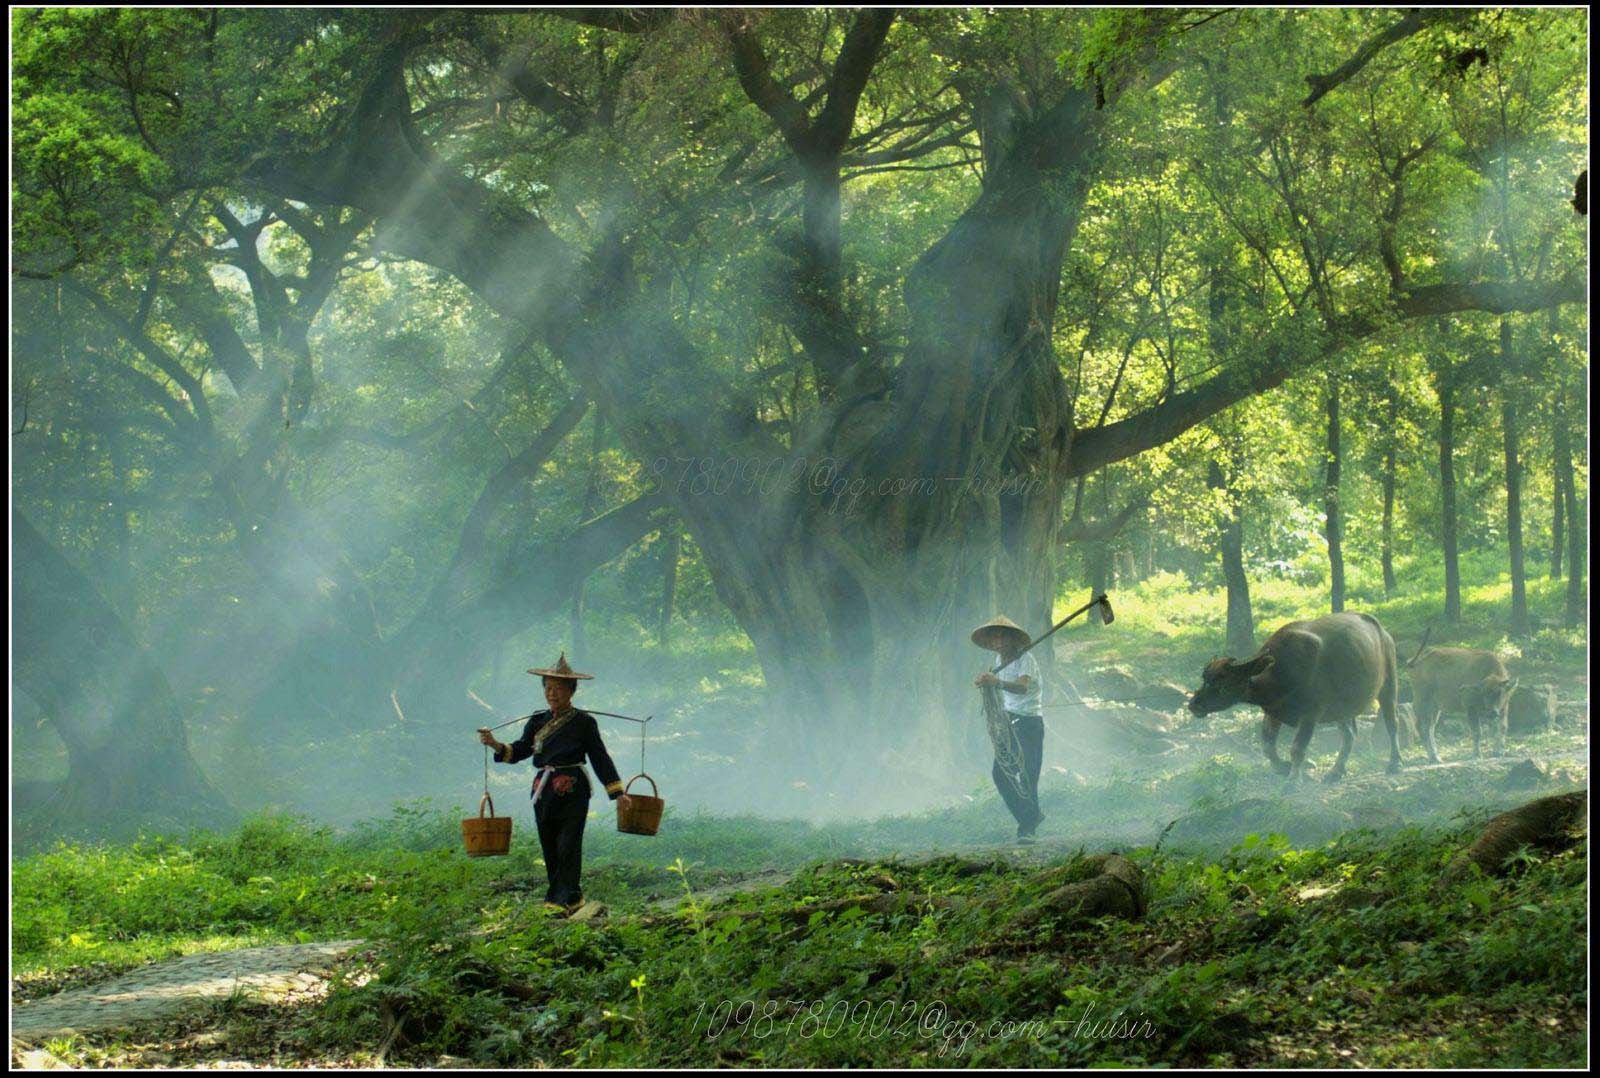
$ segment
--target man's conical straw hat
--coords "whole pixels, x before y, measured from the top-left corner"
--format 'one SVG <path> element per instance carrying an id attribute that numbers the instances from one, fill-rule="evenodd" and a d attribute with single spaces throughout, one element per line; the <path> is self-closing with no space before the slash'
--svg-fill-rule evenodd
<path id="1" fill-rule="evenodd" d="M 1028 632 L 1004 616 L 997 616 L 973 631 L 971 639 L 974 644 L 981 647 L 989 647 L 981 639 L 986 632 L 993 629 L 1001 629 L 1014 634 L 1019 640 L 1018 647 L 1027 647 L 1031 642 L 1031 638 Z"/>
<path id="2" fill-rule="evenodd" d="M 577 672 L 573 670 L 566 659 L 563 651 L 553 668 L 531 668 L 527 670 L 528 674 L 570 679 L 593 679 L 593 675 Z"/>

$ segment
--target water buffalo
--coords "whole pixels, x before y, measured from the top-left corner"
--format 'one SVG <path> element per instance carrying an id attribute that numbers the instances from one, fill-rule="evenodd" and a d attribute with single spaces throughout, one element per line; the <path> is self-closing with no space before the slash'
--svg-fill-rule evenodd
<path id="1" fill-rule="evenodd" d="M 1443 711 L 1464 710 L 1472 731 L 1475 758 L 1480 756 L 1483 727 L 1494 731 L 1497 752 L 1504 752 L 1509 701 L 1514 685 L 1502 660 L 1493 651 L 1443 646 L 1423 647 L 1407 666 L 1411 668 L 1418 730 L 1431 762 L 1439 763 L 1434 733 Z"/>
<path id="2" fill-rule="evenodd" d="M 1216 659 L 1204 668 L 1203 684 L 1188 704 L 1192 713 L 1203 716 L 1243 702 L 1263 708 L 1262 741 L 1270 763 L 1292 786 L 1303 778 L 1305 752 L 1317 723 L 1338 724 L 1342 737 L 1341 751 L 1325 782 L 1341 780 L 1354 739 L 1356 718 L 1376 697 L 1390 742 L 1389 773 L 1401 769 L 1396 721 L 1397 661 L 1394 640 L 1375 618 L 1365 614 L 1341 613 L 1286 624 L 1270 636 L 1255 656 L 1241 663 L 1229 658 Z M 1275 739 L 1284 724 L 1296 730 L 1289 764 L 1278 759 Z"/>

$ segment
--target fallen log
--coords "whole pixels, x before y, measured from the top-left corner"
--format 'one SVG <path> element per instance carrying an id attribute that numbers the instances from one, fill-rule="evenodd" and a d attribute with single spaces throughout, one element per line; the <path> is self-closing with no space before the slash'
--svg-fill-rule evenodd
<path id="1" fill-rule="evenodd" d="M 1478 838 L 1458 856 L 1452 866 L 1453 874 L 1458 874 L 1474 863 L 1486 874 L 1498 874 L 1505 871 L 1507 860 L 1522 847 L 1531 846 L 1547 852 L 1557 852 L 1572 845 L 1584 826 L 1587 807 L 1587 791 L 1577 791 L 1539 799 L 1491 818 Z"/>

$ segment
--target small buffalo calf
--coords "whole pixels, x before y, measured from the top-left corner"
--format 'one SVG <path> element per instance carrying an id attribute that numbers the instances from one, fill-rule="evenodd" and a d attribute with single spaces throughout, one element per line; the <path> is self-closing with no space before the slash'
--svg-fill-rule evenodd
<path id="1" fill-rule="evenodd" d="M 1454 647 L 1424 647 L 1411 662 L 1418 730 L 1431 762 L 1440 763 L 1434 734 L 1440 717 L 1445 711 L 1465 713 L 1472 731 L 1475 758 L 1480 756 L 1484 732 L 1493 732 L 1497 752 L 1504 752 L 1507 727 L 1507 708 L 1515 685 L 1498 655 L 1491 651 Z"/>

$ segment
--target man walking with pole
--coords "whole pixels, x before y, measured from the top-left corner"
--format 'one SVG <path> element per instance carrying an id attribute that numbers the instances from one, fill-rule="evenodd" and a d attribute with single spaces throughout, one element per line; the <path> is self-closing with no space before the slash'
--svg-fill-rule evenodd
<path id="1" fill-rule="evenodd" d="M 990 714 L 990 730 L 996 753 L 992 774 L 999 793 L 1017 822 L 1017 841 L 1023 844 L 1031 844 L 1043 814 L 1038 805 L 1037 788 L 1042 761 L 1043 726 L 1042 711 L 1042 690 L 1036 658 L 1025 650 L 1032 643 L 1028 632 L 1001 615 L 974 630 L 971 638 L 977 646 L 997 652 L 994 668 L 979 675 L 975 682 L 985 693 L 987 710 L 993 711 L 997 694 L 1005 718 Z"/>
<path id="2" fill-rule="evenodd" d="M 977 646 L 997 652 L 996 664 L 975 679 L 983 698 L 985 715 L 995 754 L 993 777 L 999 792 L 1018 824 L 1017 842 L 1032 845 L 1038 824 L 1045 818 L 1038 805 L 1038 783 L 1042 762 L 1043 725 L 1041 680 L 1036 659 L 1030 653 L 1032 648 L 1084 613 L 1096 607 L 1102 624 L 1109 624 L 1115 619 L 1108 597 L 1102 593 L 1055 624 L 1037 640 L 1010 620 L 1000 615 L 974 630 L 971 639 Z"/>

